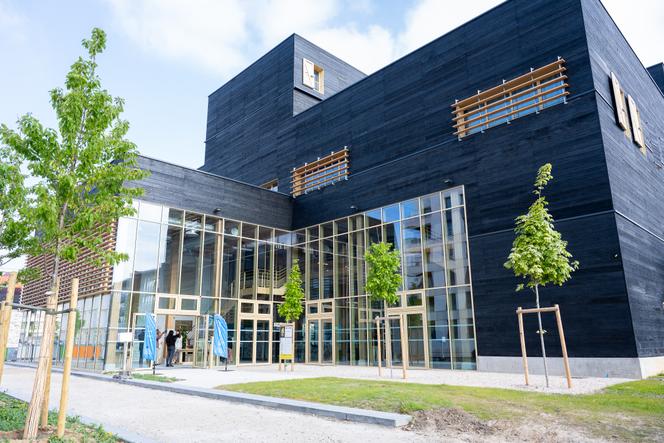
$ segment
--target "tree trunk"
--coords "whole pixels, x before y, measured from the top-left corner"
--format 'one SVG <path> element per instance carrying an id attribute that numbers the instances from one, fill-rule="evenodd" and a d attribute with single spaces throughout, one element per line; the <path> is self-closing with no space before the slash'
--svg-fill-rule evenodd
<path id="1" fill-rule="evenodd" d="M 548 367 L 547 366 L 546 353 L 544 339 L 544 331 L 542 327 L 542 322 L 541 313 L 537 312 L 539 330 L 538 331 L 540 338 L 541 347 L 543 360 L 544 371 L 546 383 L 547 389 L 549 386 Z M 540 304 L 539 296 L 538 285 L 535 285 L 536 306 L 539 310 Z"/>
<path id="2" fill-rule="evenodd" d="M 47 388 L 47 374 L 52 347 L 53 336 L 55 325 L 55 316 L 47 313 L 44 317 L 44 325 L 37 369 L 34 381 L 32 396 L 28 408 L 23 437 L 24 440 L 34 440 L 37 436 L 39 423 L 41 416 L 41 410 L 43 405 L 45 392 Z M 57 307 L 58 294 L 57 291 L 57 278 L 53 293 L 49 295 L 47 302 L 47 310 L 54 311 Z"/>

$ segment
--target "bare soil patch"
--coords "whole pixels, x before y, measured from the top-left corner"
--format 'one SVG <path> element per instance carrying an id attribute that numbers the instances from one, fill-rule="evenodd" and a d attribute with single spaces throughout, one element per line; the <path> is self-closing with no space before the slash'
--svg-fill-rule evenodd
<path id="1" fill-rule="evenodd" d="M 591 437 L 575 428 L 559 423 L 551 416 L 543 416 L 539 419 L 526 423 L 520 420 L 492 420 L 484 421 L 458 408 L 439 408 L 412 413 L 413 421 L 403 429 L 427 436 L 438 441 L 448 441 L 452 440 L 472 442 L 517 442 L 550 443 L 586 442 L 591 443 L 606 441 Z"/>

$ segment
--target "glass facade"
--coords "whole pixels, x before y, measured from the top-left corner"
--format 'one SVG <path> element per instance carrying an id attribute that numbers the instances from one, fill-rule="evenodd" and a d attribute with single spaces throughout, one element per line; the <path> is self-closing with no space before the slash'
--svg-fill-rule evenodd
<path id="1" fill-rule="evenodd" d="M 473 369 L 476 361 L 472 292 L 463 188 L 458 187 L 291 232 L 138 201 L 137 217 L 118 220 L 117 249 L 128 254 L 130 259 L 114 268 L 112 293 L 80 300 L 75 355 L 75 367 L 98 370 L 122 367 L 123 344 L 117 342 L 119 332 L 134 330 L 132 365 L 136 368 L 149 364 L 142 359 L 144 314 L 156 314 L 158 328 L 192 331 L 182 343 L 183 360 L 195 363 L 202 353 L 195 351 L 197 340 L 211 334 L 209 315 L 220 313 L 228 322 L 231 363 L 252 364 L 276 362 L 278 357 L 278 305 L 283 301 L 286 279 L 292 263 L 299 263 L 305 294 L 305 311 L 296 328 L 296 361 L 309 363 L 348 365 L 375 365 L 378 359 L 375 316 L 390 316 L 389 327 L 381 335 L 384 360 L 388 352 L 394 364 L 401 364 L 406 354 L 409 367 Z M 386 307 L 366 295 L 364 253 L 371 242 L 389 241 L 401 254 L 403 283 L 399 303 Z M 23 335 L 27 343 L 36 329 L 35 319 L 25 319 Z M 399 316 L 403 317 L 408 353 L 402 353 Z M 55 345 L 64 343 L 65 328 L 59 328 Z M 25 358 L 34 353 L 34 344 L 24 347 Z M 66 325 L 66 313 L 57 325 Z"/>

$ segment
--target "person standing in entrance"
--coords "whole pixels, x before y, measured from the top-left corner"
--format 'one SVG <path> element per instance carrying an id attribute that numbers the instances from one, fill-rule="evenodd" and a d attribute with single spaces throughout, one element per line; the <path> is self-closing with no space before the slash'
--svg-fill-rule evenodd
<path id="1" fill-rule="evenodd" d="M 172 360 L 175 353 L 175 346 L 177 339 L 181 336 L 179 332 L 175 334 L 173 330 L 169 330 L 169 331 L 166 337 L 165 342 L 167 348 L 167 352 L 166 367 L 173 367 Z"/>

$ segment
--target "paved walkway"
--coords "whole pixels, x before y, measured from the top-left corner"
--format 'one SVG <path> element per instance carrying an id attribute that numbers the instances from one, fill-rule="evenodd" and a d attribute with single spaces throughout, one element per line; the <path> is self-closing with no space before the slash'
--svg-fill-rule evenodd
<path id="1" fill-rule="evenodd" d="M 294 372 L 279 372 L 276 365 L 229 367 L 228 372 L 217 369 L 197 369 L 184 367 L 166 368 L 158 367 L 156 372 L 181 379 L 177 383 L 185 386 L 209 388 L 230 384 L 318 377 L 336 377 L 375 380 L 387 380 L 427 384 L 443 384 L 463 386 L 504 388 L 552 393 L 566 393 L 573 394 L 590 393 L 611 385 L 632 380 L 615 378 L 594 378 L 586 377 L 573 379 L 573 388 L 568 390 L 565 377 L 550 376 L 550 388 L 546 389 L 544 376 L 530 374 L 530 386 L 525 386 L 523 374 L 493 373 L 487 372 L 452 370 L 408 370 L 406 380 L 402 380 L 402 370 L 396 368 L 392 370 L 383 368 L 383 376 L 379 378 L 377 367 L 340 366 L 324 366 L 296 364 Z"/>
<path id="2" fill-rule="evenodd" d="M 130 433 L 133 441 L 141 442 L 269 442 L 294 441 L 341 442 L 349 441 L 379 442 L 430 441 L 431 439 L 412 432 L 372 425 L 336 421 L 307 415 L 159 391 L 77 377 L 71 377 L 69 414 L 84 416 L 101 424 L 111 431 L 120 429 Z M 27 400 L 31 393 L 35 369 L 6 366 L 2 382 L 2 390 Z M 61 374 L 54 372 L 52 378 L 51 405 L 55 406 L 59 400 Z M 179 371 L 196 371 L 198 375 L 211 371 L 191 369 L 182 369 Z"/>

